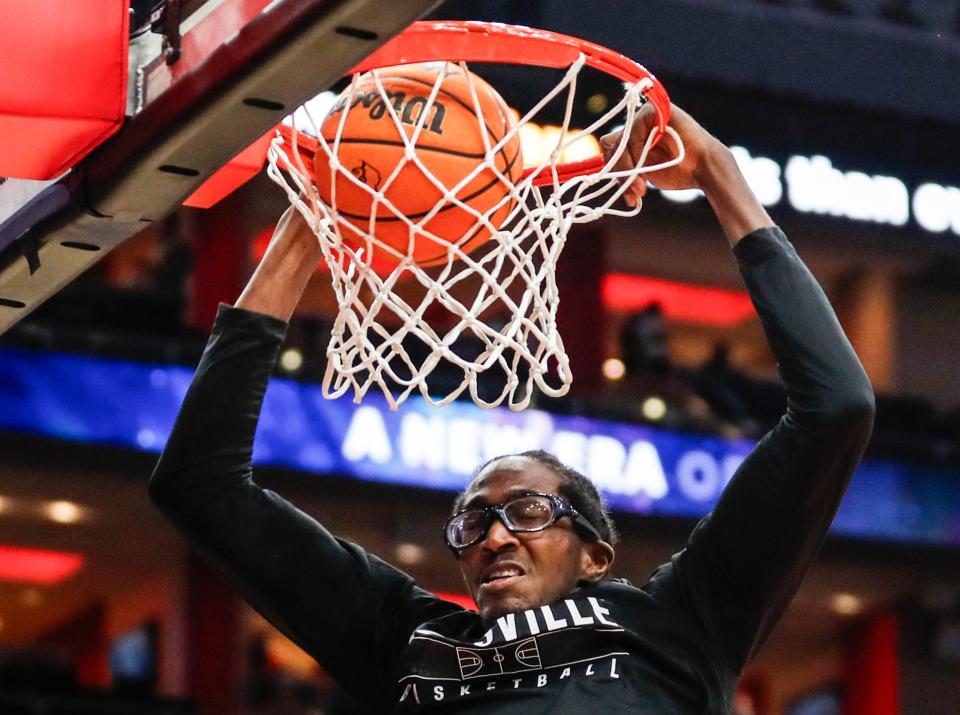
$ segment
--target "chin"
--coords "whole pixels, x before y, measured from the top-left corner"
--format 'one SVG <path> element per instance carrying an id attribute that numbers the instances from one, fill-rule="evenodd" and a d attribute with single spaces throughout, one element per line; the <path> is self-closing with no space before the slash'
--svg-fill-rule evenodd
<path id="1" fill-rule="evenodd" d="M 483 619 L 490 621 L 505 615 L 522 611 L 534 606 L 525 603 L 520 599 L 512 598 L 508 598 L 489 603 L 479 605 L 479 612 Z"/>
<path id="2" fill-rule="evenodd" d="M 500 617 L 511 613 L 515 613 L 534 608 L 547 604 L 550 600 L 539 599 L 528 596 L 510 596 L 506 595 L 501 598 L 487 599 L 482 604 L 478 603 L 480 615 L 486 620 L 494 620 Z"/>

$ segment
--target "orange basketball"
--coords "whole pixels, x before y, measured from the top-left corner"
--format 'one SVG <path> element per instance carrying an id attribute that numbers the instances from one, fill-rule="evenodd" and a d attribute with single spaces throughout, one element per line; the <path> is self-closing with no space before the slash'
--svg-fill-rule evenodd
<path id="1" fill-rule="evenodd" d="M 504 199 L 523 171 L 519 134 L 503 145 L 488 164 L 465 181 L 485 160 L 484 132 L 489 147 L 494 147 L 515 125 L 506 103 L 492 87 L 472 73 L 469 78 L 461 68 L 451 65 L 415 141 L 415 155 L 424 168 L 405 154 L 404 134 L 412 140 L 440 70 L 440 65 L 407 65 L 376 70 L 399 122 L 391 115 L 371 73 L 362 77 L 338 98 L 322 124 L 321 131 L 341 167 L 333 167 L 325 151 L 318 151 L 315 158 L 316 183 L 321 198 L 344 220 L 337 223 L 343 240 L 355 248 L 368 246 L 361 232 L 370 233 L 398 254 L 371 243 L 373 252 L 364 259 L 379 266 L 396 264 L 405 255 L 424 267 L 445 261 L 448 252 L 446 242 L 458 245 L 467 253 L 483 244 L 492 234 L 472 213 L 443 195 L 455 190 L 456 199 L 486 217 L 497 230 L 513 208 L 513 199 Z M 439 240 L 411 228 L 398 214 L 402 214 Z M 478 118 L 470 87 L 472 79 L 483 121 Z M 396 210 L 374 196 L 379 191 Z M 427 220 L 426 216 L 440 203 L 440 209 Z M 490 163 L 510 182 L 498 177 Z M 333 144 L 339 130 L 339 144 Z M 359 186 L 347 174 L 365 185 Z"/>

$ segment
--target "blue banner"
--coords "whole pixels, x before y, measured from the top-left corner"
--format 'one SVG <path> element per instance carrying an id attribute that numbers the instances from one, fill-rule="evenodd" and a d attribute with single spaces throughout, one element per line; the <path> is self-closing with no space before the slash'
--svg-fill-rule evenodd
<path id="1" fill-rule="evenodd" d="M 517 414 L 504 409 L 483 410 L 468 403 L 457 403 L 438 409 L 413 399 L 392 413 L 383 400 L 370 396 L 360 406 L 346 400 L 325 401 L 318 385 L 275 379 L 268 389 L 255 445 L 255 462 L 320 474 L 336 474 L 367 480 L 454 491 L 462 489 L 477 466 L 494 455 L 544 448 L 593 479 L 613 509 L 635 513 L 699 518 L 711 508 L 728 480 L 753 446 L 750 441 L 734 441 L 532 410 Z M 0 429 L 38 434 L 63 439 L 159 452 L 167 438 L 194 371 L 186 367 L 135 363 L 5 348 L 0 351 Z M 960 474 L 888 461 L 868 460 L 861 465 L 834 524 L 833 533 L 850 537 L 945 545 L 960 545 Z"/>

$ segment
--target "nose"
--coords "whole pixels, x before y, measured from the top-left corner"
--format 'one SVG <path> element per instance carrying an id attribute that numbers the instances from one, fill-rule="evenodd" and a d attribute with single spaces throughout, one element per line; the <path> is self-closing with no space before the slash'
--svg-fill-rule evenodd
<path id="1" fill-rule="evenodd" d="M 516 535 L 509 531 L 503 523 L 500 518 L 494 518 L 488 530 L 485 538 L 483 542 L 483 547 L 488 551 L 498 552 L 508 548 L 516 546 L 518 542 Z"/>

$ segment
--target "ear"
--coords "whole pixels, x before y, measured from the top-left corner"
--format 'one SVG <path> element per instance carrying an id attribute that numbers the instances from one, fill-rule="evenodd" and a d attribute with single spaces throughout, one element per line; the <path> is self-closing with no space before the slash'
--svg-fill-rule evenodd
<path id="1" fill-rule="evenodd" d="M 613 547 L 607 542 L 600 540 L 585 542 L 581 545 L 580 562 L 580 575 L 578 582 L 582 584 L 591 584 L 603 580 L 609 572 L 614 560 L 615 554 Z"/>

